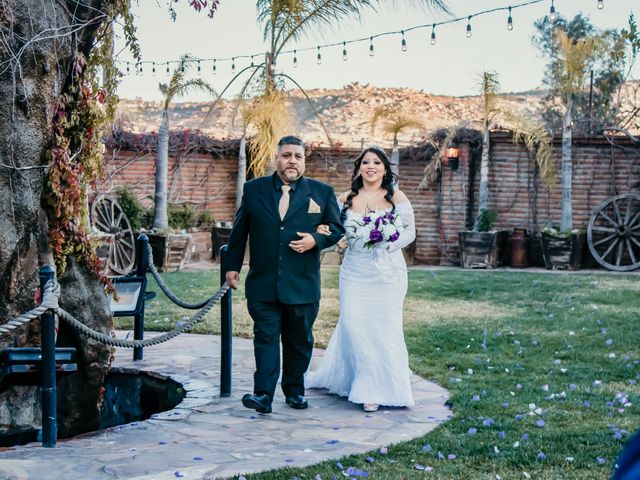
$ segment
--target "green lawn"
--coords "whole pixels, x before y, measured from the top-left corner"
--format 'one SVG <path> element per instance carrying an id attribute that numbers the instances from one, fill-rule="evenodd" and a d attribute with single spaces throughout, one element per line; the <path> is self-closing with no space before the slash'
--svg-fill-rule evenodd
<path id="1" fill-rule="evenodd" d="M 449 390 L 453 418 L 422 438 L 389 447 L 384 454 L 378 451 L 339 459 L 341 470 L 335 460 L 302 469 L 286 469 L 245 476 L 249 479 L 308 479 L 357 478 L 342 472 L 351 466 L 376 479 L 609 479 L 616 459 L 627 438 L 640 426 L 638 378 L 640 335 L 636 327 L 640 301 L 640 276 L 629 274 L 520 273 L 481 271 L 435 270 L 410 272 L 409 292 L 405 306 L 405 331 L 412 369 L 420 376 L 435 380 Z M 198 301 L 213 293 L 218 285 L 218 272 L 166 273 L 164 278 L 178 296 L 187 301 Z M 325 346 L 337 318 L 337 268 L 323 269 L 323 299 L 316 330 L 317 345 Z M 165 297 L 150 302 L 146 316 L 148 329 L 166 330 L 185 312 L 170 306 Z M 251 326 L 241 292 L 234 298 L 234 335 L 250 336 Z M 218 308 L 194 331 L 218 333 Z M 119 328 L 130 328 L 129 319 L 118 318 Z"/>

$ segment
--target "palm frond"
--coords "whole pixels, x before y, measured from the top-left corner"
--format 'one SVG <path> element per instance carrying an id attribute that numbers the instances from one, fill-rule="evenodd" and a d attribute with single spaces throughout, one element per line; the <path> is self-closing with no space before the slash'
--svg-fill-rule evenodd
<path id="1" fill-rule="evenodd" d="M 371 130 L 371 135 L 373 136 L 377 127 L 379 122 L 383 119 L 387 119 L 388 118 L 395 113 L 396 109 L 392 107 L 387 105 L 387 106 L 383 105 L 375 108 L 370 122 Z"/>
<path id="2" fill-rule="evenodd" d="M 480 74 L 479 85 L 482 101 L 483 125 L 483 129 L 488 127 L 492 119 L 500 110 L 498 103 L 498 95 L 500 86 L 498 73 L 494 71 L 486 71 Z"/>
<path id="3" fill-rule="evenodd" d="M 370 122 L 372 137 L 379 123 L 383 122 L 381 129 L 384 134 L 392 135 L 395 141 L 398 134 L 407 129 L 421 129 L 425 127 L 418 119 L 404 114 L 401 110 L 399 106 L 382 106 L 375 109 Z"/>
<path id="4" fill-rule="evenodd" d="M 564 95 L 572 95 L 581 92 L 584 87 L 586 73 L 589 69 L 589 65 L 593 63 L 596 57 L 603 47 L 603 43 L 600 37 L 593 35 L 580 39 L 572 39 L 561 29 L 557 29 L 554 35 L 554 40 L 559 53 L 560 61 L 558 65 L 559 70 L 558 73 L 560 92 Z"/>
<path id="5" fill-rule="evenodd" d="M 291 130 L 292 121 L 284 93 L 277 90 L 270 90 L 257 100 L 252 107 L 251 120 L 256 129 L 256 135 L 251 139 L 249 169 L 257 176 L 263 175 L 274 157 L 278 140 L 284 135 Z"/>
<path id="6" fill-rule="evenodd" d="M 388 123 L 382 129 L 384 133 L 394 136 L 394 138 L 403 131 L 407 129 L 423 129 L 424 127 L 423 123 L 416 119 L 407 116 L 399 115 L 394 118 Z"/>
<path id="7" fill-rule="evenodd" d="M 552 156 L 552 136 L 542 123 L 524 117 L 520 115 L 508 114 L 507 118 L 513 133 L 512 137 L 514 144 L 522 143 L 530 154 L 533 161 L 531 165 L 539 170 L 540 177 L 547 187 L 551 189 L 555 183 L 556 175 L 556 171 Z"/>

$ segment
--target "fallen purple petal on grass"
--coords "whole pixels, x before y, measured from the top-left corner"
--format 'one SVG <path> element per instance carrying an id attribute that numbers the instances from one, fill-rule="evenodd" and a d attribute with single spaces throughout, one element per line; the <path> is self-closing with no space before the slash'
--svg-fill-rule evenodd
<path id="1" fill-rule="evenodd" d="M 535 423 L 537 427 L 539 427 L 541 428 L 545 426 L 545 421 L 542 419 L 538 419 Z"/>
<path id="2" fill-rule="evenodd" d="M 528 433 L 523 433 L 521 436 L 521 440 L 528 440 L 529 437 Z"/>
<path id="3" fill-rule="evenodd" d="M 428 452 L 432 451 L 432 448 L 430 444 L 427 444 L 423 446 L 422 449 L 423 452 Z"/>
<path id="4" fill-rule="evenodd" d="M 174 471 L 174 476 L 178 478 L 181 478 L 185 476 L 181 471 L 176 471 L 175 473 Z"/>
<path id="5" fill-rule="evenodd" d="M 286 464 L 287 463 L 293 463 L 294 461 L 294 459 L 291 459 L 289 458 L 284 460 Z"/>
<path id="6" fill-rule="evenodd" d="M 203 457 L 199 456 L 197 456 L 193 458 L 193 460 L 198 461 L 202 461 L 203 459 Z"/>
<path id="7" fill-rule="evenodd" d="M 425 466 L 421 464 L 415 464 L 415 469 L 418 470 L 425 470 Z"/>
<path id="8" fill-rule="evenodd" d="M 500 405 L 504 408 L 507 408 L 511 405 L 507 402 L 505 402 Z"/>
<path id="9" fill-rule="evenodd" d="M 516 414 L 514 418 L 516 419 L 514 420 L 522 420 L 524 417 L 524 415 L 520 414 Z"/>
<path id="10" fill-rule="evenodd" d="M 468 433 L 469 436 L 473 436 L 477 433 L 477 429 L 473 427 L 472 427 L 470 428 L 469 428 L 467 433 Z"/>
<path id="11" fill-rule="evenodd" d="M 601 457 L 597 457 L 596 460 L 599 465 L 603 465 L 607 462 L 606 461 L 605 459 Z"/>
<path id="12" fill-rule="evenodd" d="M 500 431 L 498 434 L 499 438 L 503 439 L 506 438 L 506 432 L 504 431 Z"/>
<path id="13" fill-rule="evenodd" d="M 381 453 L 379 454 L 386 455 L 388 452 L 388 448 L 386 447 L 381 447 L 379 451 Z"/>
<path id="14" fill-rule="evenodd" d="M 582 405 L 584 406 L 582 407 L 589 407 L 591 406 L 590 401 L 586 400 L 584 400 Z"/>
<path id="15" fill-rule="evenodd" d="M 613 438 L 617 440 L 618 440 L 622 438 L 622 436 L 621 432 L 616 432 L 613 434 Z"/>
<path id="16" fill-rule="evenodd" d="M 480 401 L 480 396 L 478 395 L 473 395 L 471 399 L 471 401 L 478 402 L 476 401 Z"/>
<path id="17" fill-rule="evenodd" d="M 354 467 L 348 467 L 346 471 L 344 472 L 348 475 L 350 475 L 356 477 L 367 477 L 369 476 L 368 472 L 359 469 Z"/>
<path id="18" fill-rule="evenodd" d="M 335 444 L 339 443 L 339 440 L 333 439 L 334 440 L 329 440 L 324 443 L 328 444 Z"/>
<path id="19" fill-rule="evenodd" d="M 547 456 L 543 453 L 545 452 L 539 452 L 536 458 L 538 459 L 536 460 L 542 461 L 546 460 Z"/>
<path id="20" fill-rule="evenodd" d="M 607 339 L 605 343 L 609 346 L 612 345 L 613 341 L 612 339 Z"/>
<path id="21" fill-rule="evenodd" d="M 343 470 L 343 466 L 340 462 L 336 462 L 336 465 L 338 469 Z"/>
<path id="22" fill-rule="evenodd" d="M 160 445 L 165 445 L 168 443 L 165 441 L 161 441 L 157 443 Z"/>
<path id="23" fill-rule="evenodd" d="M 454 460 L 458 457 L 454 454 L 448 454 L 448 457 L 447 455 L 448 460 Z"/>
<path id="24" fill-rule="evenodd" d="M 366 461 L 369 463 L 375 463 L 375 458 L 368 456 L 370 457 L 366 457 Z"/>
<path id="25" fill-rule="evenodd" d="M 577 389 L 578 388 L 577 384 L 576 384 L 573 383 L 569 385 L 569 389 L 572 390 L 572 391 Z"/>
<path id="26" fill-rule="evenodd" d="M 494 425 L 494 420 L 492 418 L 488 418 L 483 421 L 483 426 L 488 427 Z"/>

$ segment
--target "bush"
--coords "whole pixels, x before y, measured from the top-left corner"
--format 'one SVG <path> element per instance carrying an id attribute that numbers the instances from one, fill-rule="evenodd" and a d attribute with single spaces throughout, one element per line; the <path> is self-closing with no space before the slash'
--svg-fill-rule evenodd
<path id="1" fill-rule="evenodd" d="M 210 211 L 204 210 L 198 214 L 197 221 L 197 226 L 200 227 L 209 227 L 213 225 L 214 223 L 214 217 L 212 213 Z"/>
<path id="2" fill-rule="evenodd" d="M 168 217 L 169 226 L 175 230 L 180 230 L 195 226 L 197 221 L 197 214 L 195 208 L 187 204 L 179 206 L 169 206 Z"/>
<path id="3" fill-rule="evenodd" d="M 493 226 L 497 219 L 497 213 L 493 210 L 482 208 L 484 209 L 480 209 L 476 222 L 475 230 L 479 232 L 487 232 L 492 230 Z"/>
<path id="4" fill-rule="evenodd" d="M 145 210 L 142 204 L 133 191 L 127 187 L 119 187 L 116 191 L 116 199 L 125 214 L 126 215 L 133 230 L 138 230 L 145 225 L 143 225 L 143 217 L 145 213 Z"/>

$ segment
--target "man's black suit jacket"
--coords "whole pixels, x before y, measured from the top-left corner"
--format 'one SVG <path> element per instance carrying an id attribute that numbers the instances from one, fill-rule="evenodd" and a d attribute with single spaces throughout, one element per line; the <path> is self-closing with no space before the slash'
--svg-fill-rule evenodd
<path id="1" fill-rule="evenodd" d="M 324 183 L 303 177 L 298 180 L 285 218 L 281 221 L 276 203 L 275 176 L 260 177 L 245 183 L 241 205 L 236 213 L 234 224 L 229 239 L 225 265 L 228 271 L 241 271 L 247 238 L 249 238 L 250 253 L 249 268 L 245 284 L 247 300 L 266 301 L 279 301 L 285 304 L 302 304 L 320 301 L 320 251 L 337 243 L 344 234 L 344 228 L 340 220 L 339 208 L 333 189 Z M 316 247 L 303 253 L 297 253 L 288 246 L 291 241 L 300 239 L 296 232 L 304 232 L 312 234 L 316 242 Z M 316 233 L 316 227 L 321 224 L 329 225 L 331 233 L 327 235 Z"/>

